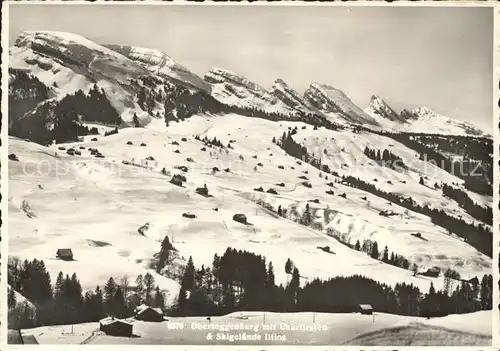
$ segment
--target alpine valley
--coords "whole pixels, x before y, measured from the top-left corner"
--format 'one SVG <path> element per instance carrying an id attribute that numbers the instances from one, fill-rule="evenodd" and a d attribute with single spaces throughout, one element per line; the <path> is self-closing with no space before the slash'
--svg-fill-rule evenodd
<path id="1" fill-rule="evenodd" d="M 282 331 L 285 340 L 262 340 L 260 344 L 283 343 L 395 345 L 444 345 L 491 345 L 492 287 L 492 194 L 493 152 L 492 137 L 471 124 L 442 115 L 427 107 L 397 111 L 375 94 L 364 110 L 330 82 L 313 82 L 301 93 L 279 78 L 271 77 L 269 90 L 234 72 L 214 67 L 201 78 L 164 53 L 154 49 L 94 42 L 76 34 L 45 31 L 23 32 L 9 49 L 8 129 L 9 327 L 37 337 L 39 343 L 140 343 L 144 344 L 235 343 L 225 339 L 207 341 L 203 330 L 189 329 L 191 323 L 230 323 L 259 324 L 266 310 L 268 323 L 323 323 L 336 333 Z M 188 324 L 182 333 L 165 333 L 166 326 L 137 319 L 137 307 L 143 304 L 162 311 L 170 320 Z M 132 322 L 137 338 L 114 337 L 98 332 L 100 319 L 108 315 Z M 376 312 L 374 318 L 352 313 L 366 303 Z M 470 318 L 483 322 L 471 327 Z M 67 333 L 73 323 L 77 333 Z"/>

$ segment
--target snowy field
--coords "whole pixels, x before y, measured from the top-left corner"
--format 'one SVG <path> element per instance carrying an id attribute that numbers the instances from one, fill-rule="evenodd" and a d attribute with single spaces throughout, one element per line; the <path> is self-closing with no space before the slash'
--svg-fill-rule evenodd
<path id="1" fill-rule="evenodd" d="M 106 336 L 98 331 L 99 323 L 86 323 L 73 326 L 73 333 L 71 325 L 45 327 L 23 330 L 22 335 L 34 335 L 40 344 L 122 344 L 165 345 L 182 344 L 201 345 L 205 344 L 242 345 L 290 345 L 297 344 L 320 345 L 347 345 L 380 346 L 384 345 L 399 346 L 417 345 L 426 346 L 440 346 L 491 345 L 491 311 L 483 311 L 470 314 L 448 316 L 429 320 L 418 317 L 409 317 L 377 313 L 373 316 L 357 314 L 239 312 L 219 317 L 212 317 L 210 322 L 204 317 L 194 317 L 172 318 L 160 323 L 129 320 L 133 325 L 133 338 Z M 233 340 L 221 340 L 223 334 L 235 336 L 242 333 L 251 336 L 260 335 L 261 340 L 247 341 Z M 290 330 L 300 328 L 305 329 L 314 327 L 316 331 L 306 331 Z M 172 329 L 173 323 L 184 326 L 182 329 Z M 223 327 L 232 326 L 232 331 L 220 331 Z M 281 340 L 265 340 L 266 334 L 274 336 L 268 337 Z M 206 340 L 209 332 L 215 337 L 211 340 Z M 264 325 L 269 329 L 275 327 L 276 331 L 265 331 Z"/>
<path id="2" fill-rule="evenodd" d="M 21 162 L 9 161 L 9 254 L 24 259 L 43 259 L 54 280 L 59 271 L 70 274 L 76 272 L 84 289 L 94 289 L 97 284 L 102 286 L 111 275 L 116 279 L 126 275 L 131 279 L 149 271 L 167 295 L 168 303 L 174 302 L 179 284 L 148 269 L 154 254 L 159 252 L 161 239 L 167 234 L 185 260 L 192 254 L 196 266 L 211 265 L 214 254 L 222 254 L 228 246 L 264 255 L 274 263 L 277 283 L 286 283 L 288 278 L 283 269 L 286 259 L 291 258 L 299 269 L 304 282 L 315 277 L 327 278 L 335 276 L 360 274 L 391 285 L 401 282 L 413 283 L 426 293 L 432 281 L 437 289 L 443 288 L 443 278 L 413 277 L 411 272 L 375 260 L 361 252 L 352 250 L 325 234 L 329 227 L 353 244 L 364 239 L 377 240 L 381 252 L 386 244 L 390 251 L 404 256 L 424 268 L 435 266 L 454 269 L 466 278 L 492 273 L 492 260 L 431 222 L 429 218 L 406 210 L 365 192 L 335 183 L 331 189 L 325 179 L 319 176 L 319 171 L 306 164 L 301 165 L 270 141 L 273 136 L 279 137 L 289 126 L 300 126 L 295 141 L 304 142 L 327 162 L 351 160 L 350 169 L 338 169 L 340 174 L 351 174 L 368 180 L 378 178 L 377 186 L 412 196 L 416 201 L 427 202 L 468 219 L 467 214 L 454 202 L 440 196 L 441 192 L 419 185 L 419 174 L 428 170 L 416 160 L 414 170 L 402 175 L 370 164 L 363 154 L 364 145 L 382 149 L 394 144 L 393 151 L 406 161 L 414 156 L 413 152 L 389 139 L 375 135 L 307 129 L 302 131 L 300 123 L 272 122 L 260 119 L 230 115 L 222 117 L 196 116 L 180 123 L 173 123 L 166 131 L 162 121 L 156 121 L 147 128 L 128 128 L 108 137 L 98 136 L 98 141 L 63 145 L 82 149 L 82 156 L 70 156 L 58 145 L 46 147 L 13 138 L 9 138 L 9 153 L 15 153 Z M 290 220 L 279 218 L 255 203 L 258 198 L 277 207 L 296 207 L 301 214 L 308 200 L 318 199 L 320 203 L 309 203 L 324 228 L 321 232 L 304 227 Z M 220 152 L 211 148 L 201 151 L 203 143 L 194 139 L 195 135 L 215 137 L 227 145 L 231 139 L 234 149 Z M 169 183 L 172 174 L 182 173 L 175 165 L 185 165 L 187 181 L 182 188 Z M 434 169 L 427 174 L 431 181 L 462 182 L 447 173 Z M 55 259 L 58 248 L 72 248 L 75 261 L 67 262 Z M 251 225 L 243 225 L 232 220 L 234 213 L 245 213 Z M 277 189 L 278 196 L 252 191 L 259 186 Z M 97 147 L 106 158 L 97 160 L 89 154 L 88 147 Z M 212 197 L 205 198 L 194 192 L 205 183 Z M 378 215 L 381 210 L 392 210 L 399 215 L 390 218 Z M 307 176 L 313 188 L 302 187 L 300 176 Z M 184 211 L 196 214 L 196 219 L 182 218 Z M 333 254 L 320 251 L 317 246 L 329 246 Z M 409 235 L 420 231 L 424 240 Z M 149 228 L 141 234 L 137 231 L 147 223 Z M 491 203 L 491 198 L 479 197 L 486 203 Z M 212 174 L 212 167 L 218 167 L 220 172 Z M 329 188 L 335 192 L 334 196 L 325 193 Z M 347 139 L 354 137 L 355 148 Z M 123 161 L 145 166 L 125 165 Z M 168 176 L 161 174 L 162 167 L 166 169 Z M 150 155 L 155 161 L 144 161 Z M 336 196 L 344 192 L 348 198 Z M 275 186 L 282 181 L 285 187 Z"/>

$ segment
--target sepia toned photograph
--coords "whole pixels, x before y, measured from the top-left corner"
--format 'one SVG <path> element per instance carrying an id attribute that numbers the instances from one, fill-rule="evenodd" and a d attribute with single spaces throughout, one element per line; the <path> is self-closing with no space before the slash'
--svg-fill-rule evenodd
<path id="1" fill-rule="evenodd" d="M 17 2 L 8 6 L 8 43 L 2 43 L 8 54 L 8 112 L 3 125 L 8 127 L 8 200 L 7 324 L 9 344 L 73 345 L 216 345 L 491 346 L 493 331 L 493 206 L 494 101 L 494 6 L 349 6 L 302 4 L 279 5 L 137 4 L 33 4 Z"/>

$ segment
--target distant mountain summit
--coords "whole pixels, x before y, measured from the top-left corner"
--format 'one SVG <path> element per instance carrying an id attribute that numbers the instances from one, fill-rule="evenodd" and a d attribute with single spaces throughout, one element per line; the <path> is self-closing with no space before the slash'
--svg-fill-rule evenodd
<path id="1" fill-rule="evenodd" d="M 284 80 L 280 79 L 276 79 L 272 85 L 271 94 L 282 101 L 288 106 L 294 109 L 306 112 L 311 112 L 315 113 L 319 111 L 308 101 L 295 90 L 288 85 Z"/>
<path id="2" fill-rule="evenodd" d="M 382 125 L 384 129 L 396 132 L 405 132 L 435 134 L 444 134 L 478 136 L 488 136 L 488 134 L 469 123 L 453 119 L 442 115 L 427 107 L 420 107 L 409 110 L 404 108 L 399 114 L 386 102 L 378 96 L 373 95 L 368 106 L 364 111 L 377 120 Z"/>
<path id="3" fill-rule="evenodd" d="M 376 126 L 380 124 L 351 101 L 349 97 L 342 91 L 326 84 L 320 84 L 312 82 L 304 94 L 305 100 L 317 109 L 327 115 L 338 123 L 345 124 L 345 123 L 358 124 L 366 124 Z"/>
<path id="4" fill-rule="evenodd" d="M 386 119 L 390 121 L 399 122 L 406 122 L 406 119 L 393 110 L 382 98 L 376 95 L 373 95 L 370 100 L 369 107 L 364 111 L 371 116 L 376 115 Z"/>

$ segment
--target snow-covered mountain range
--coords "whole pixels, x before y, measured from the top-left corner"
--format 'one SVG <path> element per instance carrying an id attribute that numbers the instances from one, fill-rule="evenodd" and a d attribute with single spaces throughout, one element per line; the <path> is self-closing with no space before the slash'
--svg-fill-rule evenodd
<path id="1" fill-rule="evenodd" d="M 153 117 L 137 104 L 138 96 L 141 85 L 130 84 L 132 81 L 147 80 L 162 84 L 170 82 L 183 85 L 193 91 L 200 91 L 210 95 L 225 105 L 277 114 L 285 119 L 298 119 L 305 114 L 320 116 L 336 124 L 345 125 L 357 124 L 376 129 L 419 133 L 488 136 L 488 134 L 468 123 L 444 116 L 426 107 L 417 108 L 410 111 L 404 110 L 398 113 L 379 97 L 374 94 L 365 110 L 355 104 L 343 91 L 328 84 L 312 82 L 302 95 L 280 79 L 276 79 L 269 91 L 249 79 L 229 70 L 215 68 L 206 73 L 203 78 L 185 68 L 163 52 L 153 49 L 111 44 L 100 45 L 76 34 L 47 31 L 28 31 L 21 34 L 10 49 L 9 68 L 25 71 L 36 77 L 51 90 L 51 96 L 60 99 L 79 90 L 86 92 L 96 83 L 102 89 L 125 123 L 132 124 L 133 115 L 137 115 L 144 125 L 150 122 Z M 158 108 L 152 109 L 163 115 L 163 102 L 159 101 Z"/>
<path id="2" fill-rule="evenodd" d="M 201 90 L 210 93 L 210 85 L 201 78 L 176 62 L 163 52 L 157 50 L 146 48 L 121 45 L 105 45 L 106 47 L 122 54 L 133 61 L 145 67 L 154 74 L 167 79 L 171 79 L 192 86 L 193 89 Z"/>
<path id="3" fill-rule="evenodd" d="M 442 115 L 427 107 L 421 107 L 408 110 L 404 109 L 399 114 L 393 109 L 381 98 L 374 95 L 371 99 L 369 105 L 364 111 L 378 121 L 381 126 L 386 130 L 390 130 L 396 132 L 425 133 L 431 134 L 483 136 L 488 136 L 488 134 L 469 123 L 461 121 Z"/>

